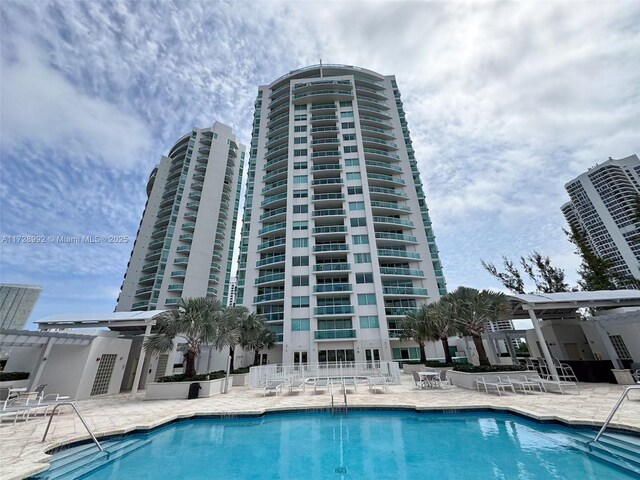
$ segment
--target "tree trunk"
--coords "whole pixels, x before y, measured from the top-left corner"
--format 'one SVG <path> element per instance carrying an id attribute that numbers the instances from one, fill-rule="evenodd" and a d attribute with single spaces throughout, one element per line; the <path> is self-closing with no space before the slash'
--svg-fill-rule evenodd
<path id="1" fill-rule="evenodd" d="M 450 352 L 448 340 L 448 336 L 447 338 L 446 336 L 441 338 L 441 342 L 445 353 L 445 363 L 450 364 L 454 363 L 453 362 Z"/>
<path id="2" fill-rule="evenodd" d="M 188 350 L 185 355 L 186 359 L 185 377 L 190 378 L 194 377 L 196 375 L 195 360 L 196 355 L 194 351 Z"/>
<path id="3" fill-rule="evenodd" d="M 489 366 L 490 364 L 489 360 L 487 356 L 481 336 L 477 336 L 473 335 L 472 338 L 478 354 L 479 360 L 479 364 Z"/>
<path id="4" fill-rule="evenodd" d="M 253 366 L 258 366 L 259 364 L 259 350 L 256 349 L 254 352 L 254 355 Z"/>
<path id="5" fill-rule="evenodd" d="M 229 356 L 231 357 L 230 366 L 230 371 L 233 371 L 234 369 L 234 355 L 235 347 L 232 345 L 230 345 L 229 350 Z"/>
<path id="6" fill-rule="evenodd" d="M 426 365 L 426 364 L 427 358 L 426 360 L 425 346 L 424 342 L 417 342 L 419 346 L 420 350 L 420 363 Z"/>

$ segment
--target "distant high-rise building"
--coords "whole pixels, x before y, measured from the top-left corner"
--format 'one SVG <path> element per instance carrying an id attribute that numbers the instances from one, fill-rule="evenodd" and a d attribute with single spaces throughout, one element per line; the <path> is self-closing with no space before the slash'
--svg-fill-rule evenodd
<path id="1" fill-rule="evenodd" d="M 42 290 L 42 286 L 26 285 L 0 284 L 0 329 L 22 329 L 26 323 L 39 297 Z"/>
<path id="2" fill-rule="evenodd" d="M 419 349 L 413 341 L 399 341 L 400 320 L 423 304 L 437 300 L 447 290 L 396 78 L 356 67 L 339 65 L 317 65 L 293 71 L 257 91 L 239 262 L 237 302 L 264 316 L 278 337 L 279 346 L 269 353 L 268 362 L 299 363 L 420 359 Z"/>
<path id="3" fill-rule="evenodd" d="M 235 306 L 236 304 L 237 292 L 237 277 L 233 277 L 231 280 L 229 289 L 228 302 L 227 306 Z"/>
<path id="4" fill-rule="evenodd" d="M 239 145 L 230 127 L 217 122 L 211 128 L 194 130 L 180 139 L 152 172 L 147 185 L 148 198 L 115 311 L 166 309 L 176 305 L 180 298 L 215 297 L 226 304 L 228 298 L 236 224 L 238 214 L 245 146 Z"/>
<path id="5" fill-rule="evenodd" d="M 640 222 L 638 218 L 640 203 L 640 160 L 636 154 L 622 159 L 611 159 L 590 169 L 565 185 L 571 200 L 562 206 L 562 210 L 569 224 L 583 236 L 594 253 L 600 257 L 611 261 L 613 266 L 610 270 L 621 278 L 635 277 L 640 280 Z"/>

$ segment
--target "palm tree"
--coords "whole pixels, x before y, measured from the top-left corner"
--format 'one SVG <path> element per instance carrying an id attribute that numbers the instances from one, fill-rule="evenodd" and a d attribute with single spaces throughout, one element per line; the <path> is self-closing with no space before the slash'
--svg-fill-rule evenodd
<path id="1" fill-rule="evenodd" d="M 224 336 L 225 326 L 231 319 L 232 312 L 225 308 L 219 300 L 207 298 L 180 299 L 177 309 L 166 312 L 157 321 L 157 333 L 147 338 L 144 343 L 144 349 L 150 353 L 164 353 L 172 350 L 176 337 L 181 337 L 185 340 L 185 344 L 179 350 L 185 354 L 186 361 L 185 376 L 189 378 L 196 376 L 195 359 L 201 352 L 202 344 L 214 344 L 218 349 L 228 344 L 230 336 Z"/>
<path id="2" fill-rule="evenodd" d="M 457 326 L 453 319 L 452 311 L 453 307 L 451 303 L 444 301 L 440 301 L 433 304 L 422 306 L 423 316 L 426 322 L 426 328 L 428 335 L 428 339 L 434 341 L 441 341 L 445 355 L 445 363 L 449 364 L 453 363 L 449 347 L 448 337 L 458 334 Z"/>
<path id="3" fill-rule="evenodd" d="M 277 342 L 277 336 L 268 326 L 264 318 L 258 314 L 253 313 L 246 316 L 243 322 L 239 343 L 245 350 L 254 350 L 254 356 L 253 365 L 258 365 L 260 350 L 273 348 Z"/>
<path id="4" fill-rule="evenodd" d="M 451 304 L 451 313 L 461 333 L 472 337 L 479 357 L 480 365 L 490 365 L 482 340 L 482 334 L 486 331 L 486 327 L 489 322 L 497 319 L 508 311 L 508 305 L 504 294 L 488 290 L 479 291 L 476 289 L 460 286 L 457 290 L 444 296 L 442 302 Z"/>
<path id="5" fill-rule="evenodd" d="M 425 342 L 430 339 L 430 334 L 426 317 L 426 312 L 424 308 L 419 309 L 407 314 L 404 319 L 400 322 L 401 329 L 399 338 L 402 340 L 407 340 L 412 339 L 419 345 L 420 355 L 420 363 L 426 364 Z"/>
<path id="6" fill-rule="evenodd" d="M 227 307 L 224 318 L 219 327 L 217 338 L 213 345 L 218 350 L 222 350 L 225 346 L 229 346 L 230 366 L 230 370 L 234 370 L 234 365 L 235 347 L 239 344 L 245 323 L 249 317 L 249 311 L 246 307 L 240 306 Z"/>

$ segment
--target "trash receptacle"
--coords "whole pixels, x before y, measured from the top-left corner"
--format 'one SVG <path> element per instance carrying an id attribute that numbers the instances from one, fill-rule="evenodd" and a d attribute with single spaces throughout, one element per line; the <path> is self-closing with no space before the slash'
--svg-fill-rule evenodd
<path id="1" fill-rule="evenodd" d="M 188 399 L 195 399 L 199 397 L 200 383 L 192 383 L 189 388 L 188 397 Z"/>

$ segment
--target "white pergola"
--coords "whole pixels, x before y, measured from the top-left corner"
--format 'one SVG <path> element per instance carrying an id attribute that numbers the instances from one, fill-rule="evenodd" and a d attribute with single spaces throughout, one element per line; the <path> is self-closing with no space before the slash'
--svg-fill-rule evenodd
<path id="1" fill-rule="evenodd" d="M 576 319 L 577 310 L 583 308 L 599 308 L 636 307 L 640 306 L 640 290 L 609 290 L 607 291 L 590 291 L 532 294 L 511 294 L 507 295 L 510 306 L 510 312 L 503 318 L 516 319 L 523 319 L 527 318 L 531 320 L 544 357 L 552 375 L 557 375 L 557 371 L 540 327 L 540 320 L 551 320 Z"/>
<path id="2" fill-rule="evenodd" d="M 89 328 L 93 329 L 108 328 L 128 336 L 143 335 L 146 339 L 151 333 L 152 327 L 156 325 L 158 317 L 167 310 L 153 310 L 151 311 L 129 312 L 116 312 L 105 314 L 68 314 L 49 316 L 35 322 L 43 332 L 54 330 L 57 331 L 69 329 L 84 329 Z M 137 392 L 146 356 L 146 351 L 142 349 L 136 369 L 132 390 L 133 395 Z"/>

